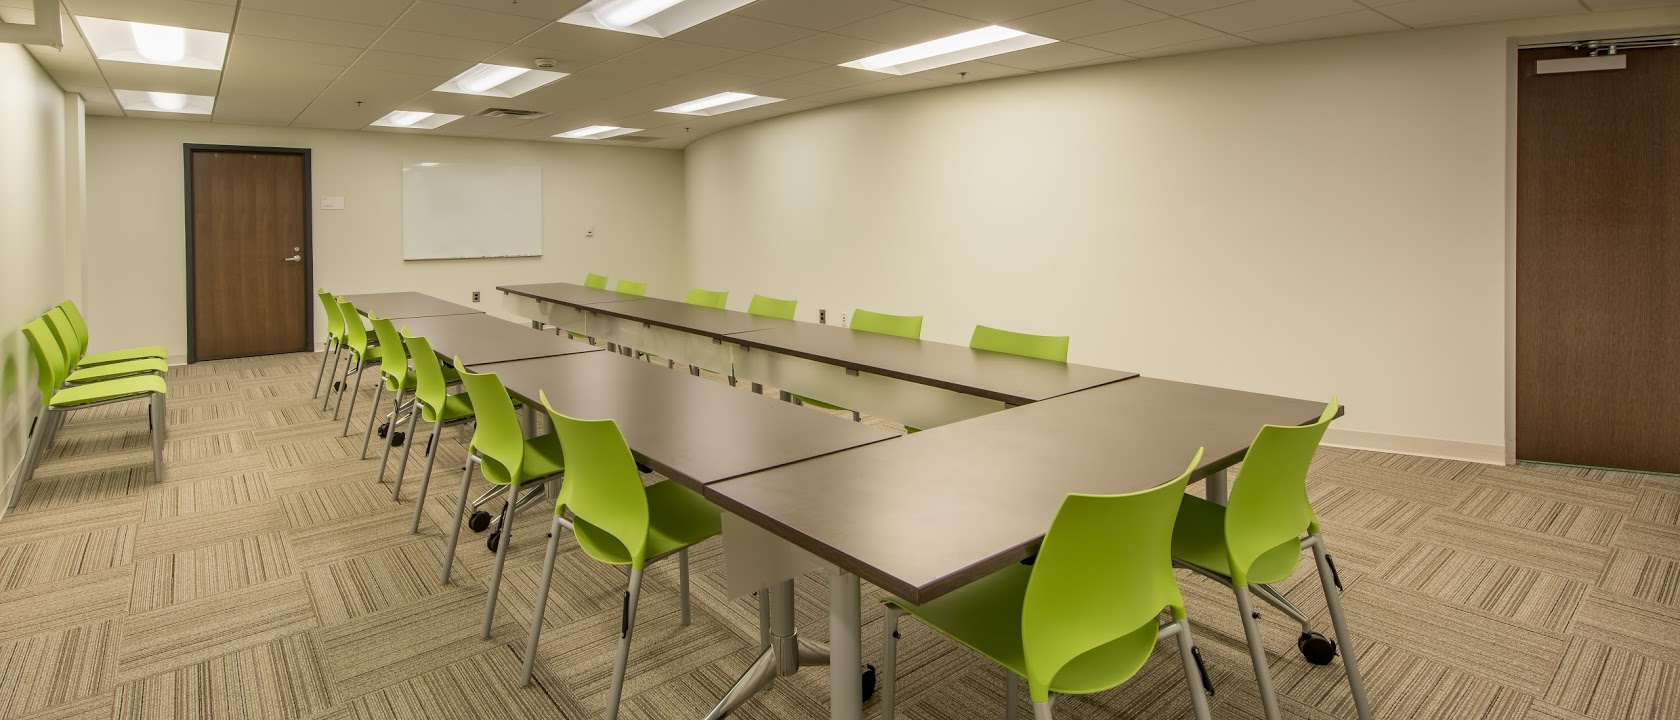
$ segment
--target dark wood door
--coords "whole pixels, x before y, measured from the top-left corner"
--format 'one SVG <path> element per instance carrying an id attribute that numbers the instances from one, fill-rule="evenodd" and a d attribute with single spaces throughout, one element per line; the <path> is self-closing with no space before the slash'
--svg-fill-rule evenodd
<path id="1" fill-rule="evenodd" d="M 189 149 L 189 167 L 191 171 L 189 309 L 191 360 L 199 361 L 310 350 L 309 325 L 312 315 L 309 269 L 307 160 L 303 154 L 274 152 L 242 152 L 236 149 Z"/>
<path id="2" fill-rule="evenodd" d="M 1519 459 L 1664 472 L 1680 472 L 1680 81 L 1680 49 L 1629 51 L 1626 69 L 1537 76 L 1536 60 L 1581 55 L 1563 48 L 1520 52 L 1517 215 L 1516 448 Z"/>

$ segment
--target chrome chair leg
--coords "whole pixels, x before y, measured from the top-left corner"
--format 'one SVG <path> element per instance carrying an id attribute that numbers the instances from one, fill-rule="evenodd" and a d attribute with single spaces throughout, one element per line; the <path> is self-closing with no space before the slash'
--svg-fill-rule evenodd
<path id="1" fill-rule="evenodd" d="M 1248 647 L 1255 673 L 1260 697 L 1267 720 L 1280 720 L 1279 708 L 1272 685 L 1262 639 L 1250 597 L 1249 589 L 1245 586 L 1233 587 L 1244 628 Z"/>

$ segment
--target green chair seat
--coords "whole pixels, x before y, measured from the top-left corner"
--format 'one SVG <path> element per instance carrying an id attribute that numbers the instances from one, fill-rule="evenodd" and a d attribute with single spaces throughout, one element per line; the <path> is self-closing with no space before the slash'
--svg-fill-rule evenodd
<path id="1" fill-rule="evenodd" d="M 409 372 L 404 375 L 399 387 L 397 382 L 393 382 L 392 377 L 386 376 L 385 381 L 386 389 L 390 391 L 414 391 L 417 381 L 415 373 Z M 453 367 L 441 367 L 446 383 L 451 384 L 460 382 L 459 373 Z"/>
<path id="2" fill-rule="evenodd" d="M 65 382 L 72 384 L 81 384 L 150 373 L 161 373 L 167 371 L 167 362 L 158 358 L 142 358 L 101 365 L 81 368 L 70 373 Z"/>
<path id="3" fill-rule="evenodd" d="M 1172 551 L 1175 558 L 1212 572 L 1229 577 L 1231 573 L 1225 532 L 1226 507 L 1188 494 L 1181 504 L 1174 530 Z M 1296 568 L 1301 552 L 1300 542 L 1296 539 L 1290 539 L 1259 555 L 1249 570 L 1249 581 L 1257 583 L 1276 583 L 1288 578 Z"/>
<path id="4" fill-rule="evenodd" d="M 79 366 L 84 367 L 148 358 L 167 359 L 169 353 L 163 346 L 149 346 L 123 349 L 91 354 L 80 359 Z"/>
<path id="5" fill-rule="evenodd" d="M 504 465 L 489 456 L 484 456 L 481 468 L 486 479 L 495 484 L 504 485 L 528 483 L 532 481 L 557 475 L 564 471 L 565 465 L 559 438 L 553 434 L 548 434 L 525 440 L 522 444 L 523 452 L 518 473 L 509 474 Z M 469 448 L 477 453 L 480 449 L 475 445 Z"/>
<path id="6" fill-rule="evenodd" d="M 155 375 L 142 375 L 69 387 L 55 392 L 47 404 L 55 408 L 64 408 L 102 402 L 119 398 L 155 393 L 161 395 L 167 392 L 166 384 L 163 378 Z"/>
<path id="7" fill-rule="evenodd" d="M 649 516 L 646 557 L 654 558 L 691 546 L 721 533 L 721 511 L 699 495 L 673 482 L 664 481 L 646 488 Z M 609 564 L 630 565 L 633 559 L 621 543 L 610 534 L 589 524 L 586 519 L 580 517 L 575 524 L 577 540 L 593 558 Z"/>
<path id="8" fill-rule="evenodd" d="M 443 421 L 447 423 L 473 416 L 472 398 L 465 393 L 458 393 L 443 397 Z M 420 419 L 430 423 L 438 422 L 438 411 L 433 409 L 431 405 L 420 403 Z"/>
<path id="9" fill-rule="evenodd" d="M 850 409 L 804 396 L 795 394 L 793 397 L 797 399 L 802 404 L 827 410 L 850 411 Z"/>

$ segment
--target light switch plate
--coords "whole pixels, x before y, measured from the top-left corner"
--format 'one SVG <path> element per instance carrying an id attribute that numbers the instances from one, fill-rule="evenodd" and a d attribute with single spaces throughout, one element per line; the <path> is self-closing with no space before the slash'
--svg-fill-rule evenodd
<path id="1" fill-rule="evenodd" d="M 321 201 L 321 209 L 326 210 L 342 210 L 345 206 L 343 196 L 322 196 Z"/>

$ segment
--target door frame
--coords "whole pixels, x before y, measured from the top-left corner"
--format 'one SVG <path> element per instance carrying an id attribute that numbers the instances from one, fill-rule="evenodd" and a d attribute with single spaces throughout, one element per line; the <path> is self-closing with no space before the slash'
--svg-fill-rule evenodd
<path id="1" fill-rule="evenodd" d="M 186 358 L 189 364 L 197 361 L 194 334 L 196 313 L 194 212 L 194 184 L 193 153 L 200 151 L 290 155 L 301 156 L 303 164 L 303 203 L 304 235 L 302 252 L 305 275 L 305 331 L 309 349 L 314 350 L 313 307 L 307 300 L 313 293 L 312 150 L 308 148 L 297 148 L 183 143 L 185 218 L 186 332 L 187 341 Z"/>

